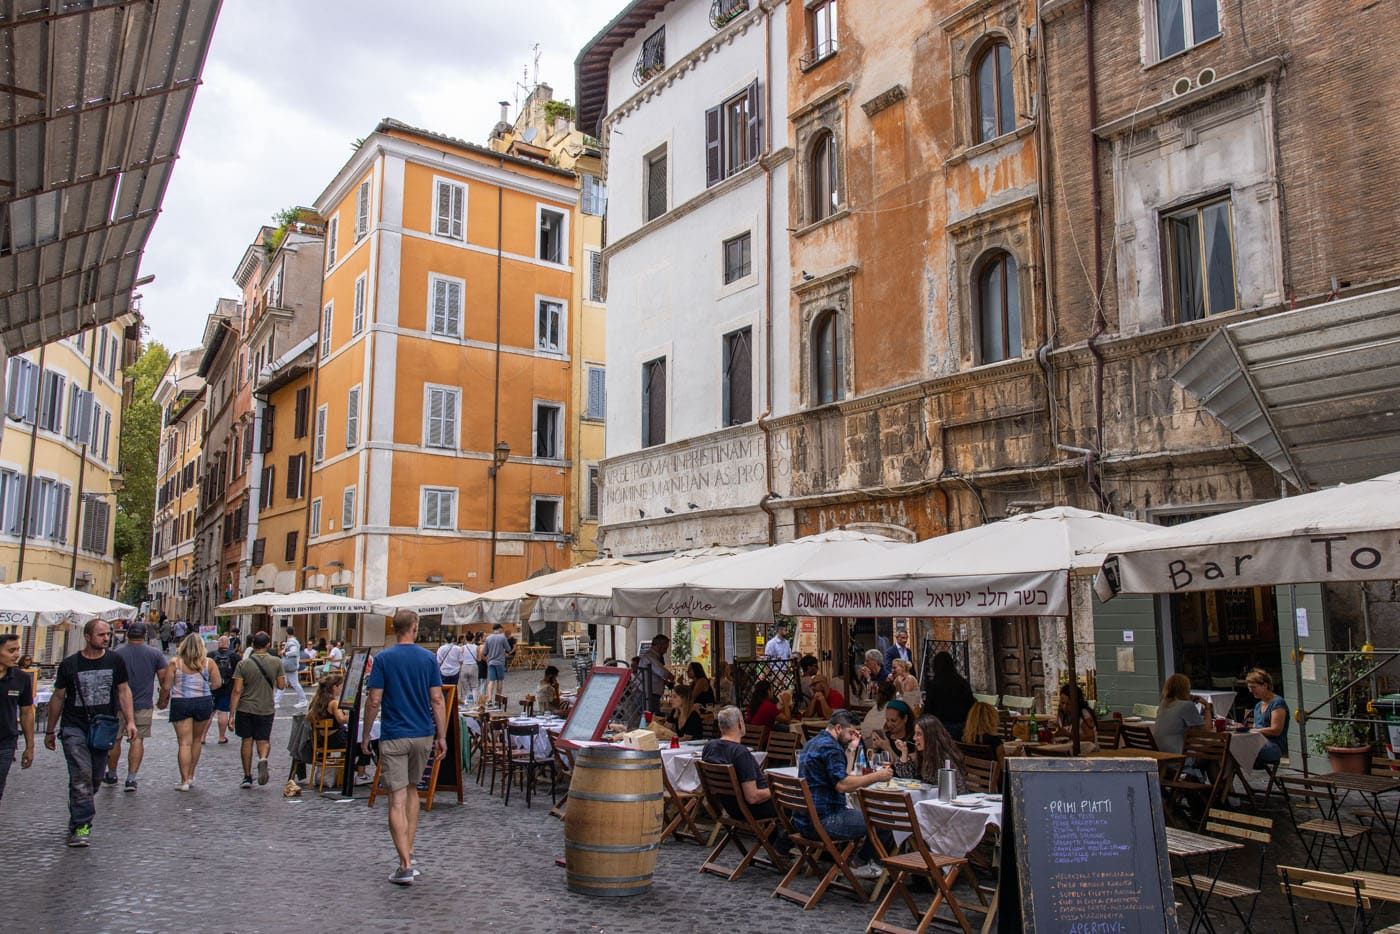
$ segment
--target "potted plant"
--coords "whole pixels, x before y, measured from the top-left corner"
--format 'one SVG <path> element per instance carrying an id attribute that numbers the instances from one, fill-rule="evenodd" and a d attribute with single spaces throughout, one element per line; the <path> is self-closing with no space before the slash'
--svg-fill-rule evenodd
<path id="1" fill-rule="evenodd" d="M 1332 771 L 1356 774 L 1367 774 L 1372 751 L 1370 725 L 1356 722 L 1367 720 L 1367 685 L 1363 682 L 1351 683 L 1373 665 L 1372 656 L 1361 652 L 1352 652 L 1341 657 L 1330 666 L 1328 681 L 1331 692 L 1340 692 L 1333 703 L 1335 717 L 1322 732 L 1313 739 L 1314 751 L 1327 754 Z"/>

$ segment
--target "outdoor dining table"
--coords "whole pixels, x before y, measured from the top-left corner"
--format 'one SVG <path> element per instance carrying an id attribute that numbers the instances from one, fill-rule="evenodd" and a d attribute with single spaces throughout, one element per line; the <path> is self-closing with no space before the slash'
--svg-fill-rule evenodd
<path id="1" fill-rule="evenodd" d="M 1148 750 L 1132 748 L 1120 748 L 1118 749 L 1105 749 L 1083 754 L 1084 757 L 1101 758 L 1146 758 L 1155 760 L 1158 764 L 1159 774 L 1165 774 L 1167 769 L 1184 763 L 1186 759 L 1185 754 L 1154 750 Z"/>
<path id="2" fill-rule="evenodd" d="M 1186 934 L 1201 928 L 1212 933 L 1215 929 L 1208 918 L 1207 909 L 1227 854 L 1244 848 L 1242 843 L 1168 827 L 1164 829 L 1169 856 L 1179 859 L 1190 883 L 1181 887 L 1194 915 Z M 1204 878 L 1209 880 L 1203 890 L 1196 885 L 1196 873 L 1192 866 L 1191 860 L 1205 857 Z"/>
<path id="3" fill-rule="evenodd" d="M 518 726 L 539 725 L 541 728 L 533 738 L 534 754 L 537 759 L 549 759 L 552 754 L 549 737 L 549 733 L 562 728 L 564 721 L 558 718 L 546 717 L 516 717 L 507 719 L 509 724 Z M 479 718 L 468 714 L 464 719 L 469 730 L 475 735 L 480 735 L 481 727 Z M 513 736 L 512 740 L 514 745 L 523 752 L 530 748 L 530 736 Z"/>
<path id="4" fill-rule="evenodd" d="M 1192 689 L 1190 693 L 1191 697 L 1210 703 L 1217 716 L 1226 716 L 1234 706 L 1237 695 L 1236 690 Z"/>
<path id="5" fill-rule="evenodd" d="M 1400 797 L 1396 800 L 1395 808 L 1388 810 L 1381 802 L 1382 795 L 1400 791 L 1400 773 L 1393 775 L 1384 775 L 1329 772 L 1315 777 L 1330 783 L 1340 794 L 1339 805 L 1345 804 L 1347 798 L 1354 792 L 1367 799 L 1373 812 L 1385 828 L 1387 845 L 1382 862 L 1388 872 L 1391 851 L 1400 846 L 1395 839 L 1397 828 L 1400 824 Z"/>
<path id="6" fill-rule="evenodd" d="M 1001 795 L 976 794 L 963 796 L 957 800 L 978 801 L 975 807 L 937 800 L 936 793 L 915 803 L 915 812 L 925 843 L 932 852 L 944 855 L 962 857 L 973 851 L 991 827 L 1000 828 L 1003 810 Z"/>

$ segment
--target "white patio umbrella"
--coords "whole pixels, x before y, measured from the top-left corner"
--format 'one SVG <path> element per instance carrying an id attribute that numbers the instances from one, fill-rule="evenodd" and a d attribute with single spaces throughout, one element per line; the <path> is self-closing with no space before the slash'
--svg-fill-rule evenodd
<path id="1" fill-rule="evenodd" d="M 580 622 L 594 624 L 631 625 L 631 620 L 617 620 L 612 600 L 614 588 L 625 586 L 647 587 L 650 580 L 740 553 L 737 549 L 717 546 L 686 551 L 655 561 L 617 569 L 608 573 L 591 576 L 582 580 L 562 582 L 536 590 L 536 602 L 529 618 L 532 625 L 553 622 Z"/>
<path id="2" fill-rule="evenodd" d="M 800 538 L 794 541 L 702 562 L 668 567 L 638 579 L 614 584 L 611 595 L 611 611 L 616 617 L 690 617 L 737 622 L 771 623 L 786 580 L 827 569 L 836 570 L 854 562 L 877 561 L 901 543 L 884 536 L 853 531 L 837 530 Z"/>
<path id="3" fill-rule="evenodd" d="M 446 586 L 433 586 L 371 601 L 372 611 L 387 616 L 392 616 L 402 609 L 409 609 L 421 615 L 442 614 L 447 615 L 450 609 L 467 604 L 479 597 L 477 593 L 459 588 Z"/>
<path id="4" fill-rule="evenodd" d="M 1094 544 L 1096 550 L 1109 552 L 1099 584 L 1101 598 L 1116 593 L 1164 593 L 1296 583 L 1388 580 L 1400 578 L 1400 473 L 1392 473 L 1368 480 L 1225 512 L 1138 537 Z"/>
<path id="5" fill-rule="evenodd" d="M 610 558 L 599 558 L 581 565 L 507 585 L 479 594 L 468 604 L 451 607 L 451 619 L 444 618 L 443 622 L 448 624 L 517 623 L 522 620 L 526 604 L 531 601 L 539 588 L 610 572 L 637 563 L 629 560 Z"/>
<path id="6" fill-rule="evenodd" d="M 371 610 L 368 602 L 344 596 L 309 590 L 304 590 L 288 594 L 278 594 L 270 591 L 249 596 L 220 605 L 215 608 L 216 615 L 223 616 L 262 612 L 272 615 L 294 615 L 324 613 L 362 613 Z"/>
<path id="7" fill-rule="evenodd" d="M 72 588 L 35 579 L 0 586 L 0 625 L 23 626 L 41 625 L 51 626 L 66 622 L 84 623 L 95 618 L 110 620 L 133 618 L 138 612 L 135 607 Z"/>

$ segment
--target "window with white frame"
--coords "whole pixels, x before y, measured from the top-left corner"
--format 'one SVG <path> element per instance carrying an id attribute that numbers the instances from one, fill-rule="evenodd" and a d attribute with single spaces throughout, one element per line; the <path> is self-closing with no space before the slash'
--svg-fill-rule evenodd
<path id="1" fill-rule="evenodd" d="M 80 545 L 86 551 L 98 554 L 105 554 L 108 548 L 111 507 L 102 497 L 90 494 L 83 494 L 81 508 L 82 527 L 80 533 Z"/>
<path id="2" fill-rule="evenodd" d="M 668 209 L 669 198 L 667 182 L 667 149 L 664 145 L 644 157 L 644 220 L 649 222 L 663 215 Z"/>
<path id="3" fill-rule="evenodd" d="M 583 174 L 582 179 L 582 188 L 581 209 L 583 213 L 595 216 L 604 216 L 606 209 L 606 186 L 598 177 L 590 174 Z"/>
<path id="4" fill-rule="evenodd" d="M 552 403 L 536 402 L 534 416 L 534 457 L 554 460 L 563 458 L 563 409 L 562 405 Z"/>
<path id="5" fill-rule="evenodd" d="M 462 337 L 462 325 L 464 284 L 462 280 L 430 274 L 430 330 L 432 334 L 457 338 Z"/>
<path id="6" fill-rule="evenodd" d="M 40 378 L 40 368 L 32 361 L 23 357 L 14 357 L 9 361 L 6 398 L 9 417 L 32 425 L 36 419 Z"/>
<path id="7" fill-rule="evenodd" d="M 437 179 L 435 185 L 434 231 L 437 236 L 457 240 L 465 240 L 464 225 L 466 190 L 464 185 L 441 179 Z"/>
<path id="8" fill-rule="evenodd" d="M 69 389 L 65 437 L 72 442 L 90 444 L 93 436 L 93 394 L 80 388 L 75 384 L 70 384 Z"/>
<path id="9" fill-rule="evenodd" d="M 62 426 L 62 411 L 64 388 L 66 381 L 62 374 L 52 370 L 45 369 L 42 374 L 39 399 L 38 421 L 39 427 L 58 433 Z"/>
<path id="10" fill-rule="evenodd" d="M 366 290 L 366 274 L 362 274 L 355 280 L 354 289 L 354 300 L 352 318 L 352 336 L 356 336 L 363 332 L 365 320 Z"/>
<path id="11" fill-rule="evenodd" d="M 752 243 L 751 232 L 747 232 L 725 240 L 722 245 L 723 263 L 723 282 L 727 285 L 752 275 Z"/>
<path id="12" fill-rule="evenodd" d="M 547 262 L 561 264 L 565 262 L 567 251 L 567 224 L 565 212 L 543 207 L 539 207 L 537 217 L 538 229 L 537 258 Z"/>
<path id="13" fill-rule="evenodd" d="M 460 402 L 460 389 L 452 387 L 426 386 L 425 391 L 424 434 L 424 445 L 428 447 L 452 449 L 456 450 L 458 439 L 458 417 Z"/>
<path id="14" fill-rule="evenodd" d="M 320 342 L 320 356 L 323 360 L 329 357 L 331 350 L 331 339 L 333 316 L 333 301 L 325 305 L 323 309 Z"/>
<path id="15" fill-rule="evenodd" d="M 537 322 L 536 345 L 538 350 L 553 353 L 562 353 L 564 337 L 564 306 L 561 302 L 550 299 L 538 299 L 537 304 Z"/>
<path id="16" fill-rule="evenodd" d="M 346 427 L 346 434 L 345 438 L 347 451 L 354 448 L 359 443 L 358 431 L 360 420 L 360 408 L 361 386 L 357 384 L 349 389 L 347 396 Z"/>
<path id="17" fill-rule="evenodd" d="M 275 490 L 275 466 L 269 464 L 263 467 L 260 483 L 259 498 L 259 510 L 269 509 L 274 502 Z"/>
<path id="18" fill-rule="evenodd" d="M 366 236 L 369 230 L 370 206 L 370 182 L 367 178 L 357 188 L 357 207 L 355 233 L 355 239 L 357 243 Z"/>
<path id="19" fill-rule="evenodd" d="M 532 521 L 531 530 L 536 533 L 557 534 L 562 531 L 562 498 L 550 496 L 532 496 L 531 511 Z"/>
<path id="20" fill-rule="evenodd" d="M 356 487 L 352 486 L 344 489 L 343 494 L 341 523 L 343 531 L 355 528 L 356 518 Z"/>
<path id="21" fill-rule="evenodd" d="M 337 256 L 338 238 L 338 216 L 334 216 L 329 219 L 326 229 L 325 242 L 326 266 L 327 270 L 331 269 L 335 264 Z"/>
<path id="22" fill-rule="evenodd" d="M 667 403 L 667 359 L 663 357 L 642 364 L 642 446 L 647 447 L 664 444 L 666 439 Z"/>
<path id="23" fill-rule="evenodd" d="M 313 539 L 319 537 L 321 524 L 322 502 L 321 498 L 316 498 L 310 503 L 309 512 L 309 537 Z"/>
<path id="24" fill-rule="evenodd" d="M 1233 310 L 1238 306 L 1230 199 L 1228 195 L 1174 211 L 1163 218 L 1163 231 L 1167 268 L 1168 304 L 1178 322 L 1182 323 Z"/>
<path id="25" fill-rule="evenodd" d="M 606 411 L 605 405 L 606 395 L 606 372 L 604 366 L 587 365 L 587 385 L 586 418 L 592 420 L 604 420 Z"/>
<path id="26" fill-rule="evenodd" d="M 1155 15 L 1149 22 L 1149 27 L 1155 27 L 1155 56 L 1157 60 L 1165 59 L 1218 35 L 1220 31 L 1218 0 L 1150 0 Z"/>
<path id="27" fill-rule="evenodd" d="M 0 469 L 0 529 L 6 534 L 17 535 L 21 533 L 26 485 L 26 477 L 14 469 Z"/>
<path id="28" fill-rule="evenodd" d="M 69 510 L 70 486 L 49 478 L 33 478 L 30 484 L 29 518 L 28 535 L 32 538 L 40 538 L 66 543 L 67 524 Z"/>
<path id="29" fill-rule="evenodd" d="M 287 466 L 286 489 L 286 497 L 290 500 L 297 500 L 303 497 L 305 492 L 306 458 L 305 453 L 288 456 Z"/>
<path id="30" fill-rule="evenodd" d="M 325 450 L 327 419 L 327 405 L 323 404 L 316 409 L 313 445 L 313 462 L 320 463 L 325 459 Z"/>
<path id="31" fill-rule="evenodd" d="M 743 91 L 707 111 L 705 117 L 706 139 L 706 172 L 707 186 L 711 186 L 749 166 L 757 160 L 762 148 L 762 126 L 759 85 L 756 80 Z"/>
<path id="32" fill-rule="evenodd" d="M 425 529 L 452 530 L 456 528 L 456 488 L 423 487 L 422 492 L 420 526 Z"/>

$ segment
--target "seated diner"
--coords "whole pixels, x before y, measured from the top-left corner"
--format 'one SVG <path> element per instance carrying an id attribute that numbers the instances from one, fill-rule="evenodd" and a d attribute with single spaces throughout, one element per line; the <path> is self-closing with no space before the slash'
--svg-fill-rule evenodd
<path id="1" fill-rule="evenodd" d="M 1091 743 L 1097 741 L 1097 723 L 1094 713 L 1077 684 L 1066 684 L 1061 687 L 1055 726 L 1053 732 L 1055 736 L 1072 739 L 1073 735 L 1072 730 L 1076 729 L 1081 743 Z"/>
<path id="2" fill-rule="evenodd" d="M 1265 765 L 1278 763 L 1286 751 L 1290 710 L 1282 697 L 1275 693 L 1271 676 L 1261 669 L 1255 668 L 1246 675 L 1246 685 L 1256 702 L 1253 708 L 1253 731 L 1262 734 L 1267 741 L 1258 754 L 1254 766 L 1257 770 Z"/>
<path id="3" fill-rule="evenodd" d="M 1153 735 L 1159 749 L 1166 752 L 1182 753 L 1186 729 L 1203 725 L 1203 718 L 1192 695 L 1189 677 L 1176 672 L 1165 681 Z"/>

